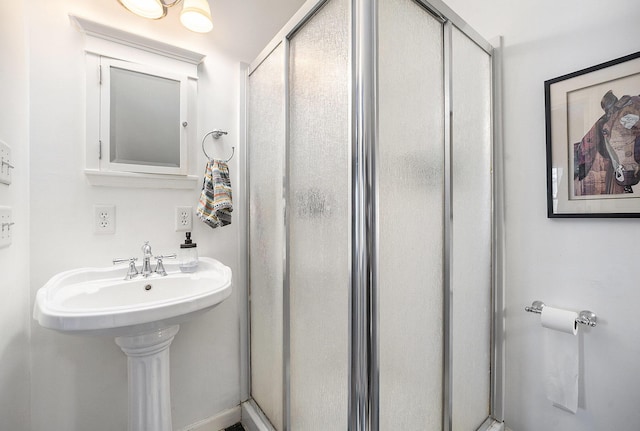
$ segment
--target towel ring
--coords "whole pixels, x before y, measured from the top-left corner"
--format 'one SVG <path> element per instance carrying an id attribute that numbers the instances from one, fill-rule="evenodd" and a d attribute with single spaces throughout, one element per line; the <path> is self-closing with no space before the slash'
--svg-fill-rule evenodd
<path id="1" fill-rule="evenodd" d="M 202 140 L 202 150 L 206 157 L 211 160 L 212 158 L 207 153 L 205 149 L 205 142 L 206 138 L 210 135 L 215 139 L 219 139 L 222 135 L 226 135 L 229 133 L 228 132 L 216 129 L 205 134 Z M 228 162 L 233 158 L 235 151 L 235 147 L 232 147 L 232 153 L 230 157 L 227 159 L 223 161 Z"/>

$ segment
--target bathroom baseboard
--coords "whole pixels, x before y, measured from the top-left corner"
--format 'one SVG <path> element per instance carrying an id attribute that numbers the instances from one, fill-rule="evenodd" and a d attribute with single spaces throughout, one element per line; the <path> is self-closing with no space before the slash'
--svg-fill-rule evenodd
<path id="1" fill-rule="evenodd" d="M 222 412 L 215 416 L 203 420 L 180 429 L 179 431 L 219 431 L 231 426 L 241 421 L 241 410 L 240 406 L 237 406 Z"/>
<path id="2" fill-rule="evenodd" d="M 252 398 L 242 404 L 242 424 L 247 431 L 275 431 L 264 414 Z"/>

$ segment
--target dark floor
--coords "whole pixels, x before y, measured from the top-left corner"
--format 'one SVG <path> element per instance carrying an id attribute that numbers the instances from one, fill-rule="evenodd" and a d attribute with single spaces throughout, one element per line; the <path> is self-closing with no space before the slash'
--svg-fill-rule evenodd
<path id="1" fill-rule="evenodd" d="M 224 431 L 245 431 L 241 424 L 239 423 L 238 423 L 234 425 L 225 429 Z"/>

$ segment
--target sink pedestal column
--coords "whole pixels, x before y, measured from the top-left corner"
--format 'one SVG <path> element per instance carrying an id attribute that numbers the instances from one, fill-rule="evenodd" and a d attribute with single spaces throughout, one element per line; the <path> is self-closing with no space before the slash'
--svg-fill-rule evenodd
<path id="1" fill-rule="evenodd" d="M 129 431 L 172 431 L 170 388 L 169 347 L 180 326 L 174 325 L 167 328 L 146 334 L 131 336 L 116 337 L 115 341 L 127 356 L 128 366 L 128 390 L 129 402 L 128 425 Z"/>

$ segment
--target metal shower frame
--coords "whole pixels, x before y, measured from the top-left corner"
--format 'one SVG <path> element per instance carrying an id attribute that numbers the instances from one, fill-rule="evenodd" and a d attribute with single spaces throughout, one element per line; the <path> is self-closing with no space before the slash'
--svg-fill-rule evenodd
<path id="1" fill-rule="evenodd" d="M 350 355 L 349 431 L 379 431 L 379 372 L 378 269 L 377 265 L 378 245 L 376 158 L 378 141 L 377 118 L 377 0 L 350 0 L 352 33 L 351 57 L 352 173 L 352 213 L 351 230 L 352 250 L 350 308 Z M 501 111 L 501 40 L 495 41 L 495 48 L 468 25 L 441 0 L 413 0 L 442 22 L 444 31 L 445 192 L 444 199 L 444 310 L 443 431 L 452 431 L 452 334 L 450 330 L 452 307 L 451 265 L 452 261 L 451 136 L 452 81 L 451 50 L 453 27 L 457 28 L 492 58 L 492 161 L 493 165 L 492 216 L 492 297 L 490 415 L 477 431 L 499 431 L 504 429 L 504 351 L 503 272 L 504 268 L 503 195 L 503 157 Z M 284 46 L 285 130 L 285 166 L 284 197 L 288 195 L 289 127 L 289 39 L 329 0 L 308 0 L 253 62 L 242 69 L 244 80 L 280 45 Z M 283 300 L 283 416 L 285 431 L 290 431 L 290 296 L 288 247 L 285 246 Z M 245 338 L 242 343 L 243 377 L 242 400 L 250 399 L 250 371 L 249 308 L 245 303 L 240 313 L 247 316 Z M 243 150 L 242 159 L 247 185 L 250 173 L 247 168 L 249 156 Z M 288 209 L 285 209 L 285 245 L 289 242 Z M 242 139 L 247 143 L 246 112 L 241 112 L 244 125 Z M 248 233 L 250 222 L 247 209 L 245 220 Z M 245 208 L 249 208 L 248 193 L 245 193 Z M 242 92 L 246 93 L 248 85 L 242 82 Z M 248 244 L 244 258 L 249 262 Z M 249 281 L 248 268 L 245 278 Z"/>

